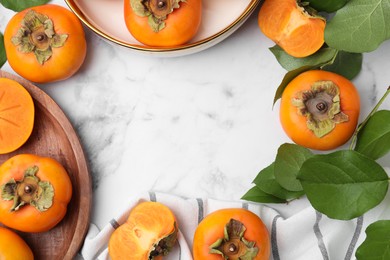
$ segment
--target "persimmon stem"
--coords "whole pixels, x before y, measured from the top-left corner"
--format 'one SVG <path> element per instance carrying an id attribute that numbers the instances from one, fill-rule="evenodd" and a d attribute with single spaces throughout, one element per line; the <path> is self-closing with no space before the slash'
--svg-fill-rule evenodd
<path id="1" fill-rule="evenodd" d="M 339 51 L 337 49 L 336 52 L 334 56 L 333 56 L 331 61 L 330 64 L 333 64 L 335 61 L 338 55 Z"/>
<path id="2" fill-rule="evenodd" d="M 379 108 L 384 101 L 390 93 L 390 85 L 387 89 L 387 90 L 385 93 L 374 107 L 372 110 L 361 124 L 359 124 L 352 137 L 352 139 L 349 148 L 351 150 L 353 150 L 355 146 L 357 141 L 357 137 L 362 128 L 366 125 L 368 121 L 372 116 Z"/>

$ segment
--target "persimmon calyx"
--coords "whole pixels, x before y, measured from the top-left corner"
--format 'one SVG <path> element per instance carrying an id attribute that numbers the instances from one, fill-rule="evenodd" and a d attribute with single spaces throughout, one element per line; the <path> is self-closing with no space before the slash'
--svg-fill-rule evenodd
<path id="1" fill-rule="evenodd" d="M 63 47 L 68 37 L 68 34 L 57 34 L 55 31 L 53 21 L 45 15 L 34 11 L 35 10 L 29 10 L 23 18 L 21 26 L 15 35 L 11 38 L 11 42 L 16 46 L 18 46 L 18 50 L 23 53 L 28 53 L 33 52 L 39 64 L 43 65 L 46 61 L 50 59 L 53 53 L 52 48 L 58 48 Z"/>
<path id="2" fill-rule="evenodd" d="M 36 174 L 39 170 L 38 166 L 34 166 L 27 169 L 24 174 L 24 178 L 20 181 L 16 181 L 12 179 L 3 185 L 1 187 L 1 199 L 8 201 L 13 200 L 14 202 L 10 210 L 11 212 L 19 210 L 23 206 L 28 204 L 34 207 L 38 210 L 42 212 L 48 210 L 52 206 L 54 195 L 54 189 L 50 182 L 44 181 L 40 181 Z"/>
<path id="3" fill-rule="evenodd" d="M 318 18 L 323 20 L 326 21 L 326 20 L 323 16 L 319 15 L 317 10 L 316 10 L 310 6 L 310 2 L 298 0 L 297 3 L 298 8 L 300 8 L 302 13 L 309 18 Z"/>
<path id="4" fill-rule="evenodd" d="M 244 237 L 244 233 L 246 230 L 245 226 L 239 221 L 232 219 L 226 224 L 224 231 L 224 238 L 219 239 L 211 245 L 209 253 L 214 254 L 220 254 L 224 259 L 233 260 L 251 260 L 255 258 L 258 253 L 259 249 L 255 246 L 255 242 L 247 241 Z"/>
<path id="5" fill-rule="evenodd" d="M 175 222 L 174 224 L 174 229 L 171 233 L 164 237 L 155 244 L 154 244 L 149 253 L 149 255 L 148 260 L 152 260 L 156 258 L 158 256 L 164 256 L 168 255 L 176 243 L 178 230 Z"/>
<path id="6" fill-rule="evenodd" d="M 175 9 L 180 8 L 180 2 L 184 2 L 187 0 L 126 0 L 130 2 L 131 6 L 136 15 L 143 17 L 148 17 L 148 23 L 154 32 L 158 32 L 165 28 L 165 21 L 170 13 L 172 13 Z"/>
<path id="7" fill-rule="evenodd" d="M 299 115 L 305 116 L 307 119 L 307 126 L 316 136 L 320 138 L 328 134 L 335 128 L 336 124 L 347 122 L 350 117 L 341 111 L 339 88 L 333 81 L 327 81 L 317 81 L 312 85 L 310 90 L 299 92 L 292 100 L 292 104 L 297 107 Z"/>

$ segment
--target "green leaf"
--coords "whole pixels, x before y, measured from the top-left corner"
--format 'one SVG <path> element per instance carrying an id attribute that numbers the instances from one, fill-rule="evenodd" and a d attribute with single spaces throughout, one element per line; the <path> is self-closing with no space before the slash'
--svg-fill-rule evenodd
<path id="1" fill-rule="evenodd" d="M 257 176 L 254 181 L 257 187 L 258 187 L 263 191 L 274 196 L 284 200 L 290 200 L 298 198 L 303 195 L 304 195 L 304 193 L 300 191 L 299 192 L 289 191 L 285 189 L 276 181 L 274 173 L 274 167 L 275 163 L 272 163 L 272 164 L 262 170 Z"/>
<path id="2" fill-rule="evenodd" d="M 312 55 L 304 58 L 296 58 L 291 56 L 278 46 L 276 45 L 270 48 L 270 49 L 282 67 L 288 71 L 276 91 L 273 105 L 282 95 L 284 90 L 293 79 L 300 74 L 306 71 L 319 68 L 337 73 L 349 79 L 353 79 L 360 71 L 362 66 L 362 53 L 350 53 L 327 47 L 321 49 Z"/>
<path id="3" fill-rule="evenodd" d="M 369 52 L 375 50 L 385 40 L 390 38 L 390 5 L 389 0 L 354 0 L 348 2 L 344 7 L 340 9 L 327 25 L 325 29 L 325 41 L 329 46 L 339 50 L 358 53 Z"/>
<path id="4" fill-rule="evenodd" d="M 316 155 L 304 162 L 298 176 L 300 180 L 307 197 L 314 208 L 332 218 L 344 220 L 348 220 L 360 216 L 380 203 L 384 198 L 387 192 L 388 186 L 388 176 L 382 167 L 373 160 L 355 151 L 347 150 L 343 150 L 323 155 Z"/>
<path id="5" fill-rule="evenodd" d="M 312 8 L 313 8 L 318 11 L 323 11 L 329 13 L 335 12 L 336 11 L 342 8 L 349 0 L 307 0 L 304 2 L 308 2 Z"/>
<path id="6" fill-rule="evenodd" d="M 249 201 L 257 202 L 262 203 L 285 203 L 286 201 L 282 199 L 276 197 L 272 195 L 266 193 L 256 186 L 253 186 L 246 194 L 245 193 L 241 199 Z"/>
<path id="7" fill-rule="evenodd" d="M 5 7 L 14 11 L 19 12 L 27 8 L 31 7 L 45 4 L 49 2 L 49 0 L 0 0 L 0 3 Z"/>
<path id="8" fill-rule="evenodd" d="M 7 59 L 4 45 L 4 38 L 1 32 L 0 34 L 0 69 L 3 66 Z"/>
<path id="9" fill-rule="evenodd" d="M 275 177 L 277 182 L 284 188 L 290 191 L 302 191 L 302 186 L 300 182 L 297 178 L 297 176 L 303 163 L 309 158 L 311 158 L 313 155 L 311 151 L 305 148 L 295 144 L 291 144 L 285 143 L 279 147 L 275 161 L 274 170 Z"/>
<path id="10" fill-rule="evenodd" d="M 332 72 L 336 73 L 345 77 L 351 80 L 356 76 L 358 75 L 361 70 L 362 66 L 363 55 L 360 53 L 352 53 L 341 51 L 339 51 L 334 61 L 334 62 L 324 66 L 323 69 Z"/>
<path id="11" fill-rule="evenodd" d="M 382 110 L 374 113 L 367 123 L 359 132 L 355 150 L 375 160 L 387 154 L 390 150 L 390 110 Z"/>
<path id="12" fill-rule="evenodd" d="M 292 56 L 288 54 L 281 48 L 277 45 L 274 46 L 269 49 L 274 55 L 281 66 L 288 71 L 296 70 L 304 66 L 310 66 L 314 68 L 318 68 L 332 61 L 332 59 L 337 55 L 337 50 L 330 48 L 322 48 L 315 53 L 307 57 L 303 58 L 297 58 Z"/>
<path id="13" fill-rule="evenodd" d="M 313 67 L 311 66 L 304 66 L 297 69 L 290 71 L 287 73 L 285 75 L 282 81 L 278 87 L 276 92 L 275 95 L 273 104 L 275 104 L 278 99 L 281 98 L 284 90 L 291 81 L 300 74 L 306 71 L 313 69 Z"/>
<path id="14" fill-rule="evenodd" d="M 390 220 L 379 220 L 369 225 L 366 230 L 366 238 L 364 242 L 357 248 L 356 255 L 357 260 L 367 260 L 365 259 L 374 260 L 379 260 L 390 259 Z"/>

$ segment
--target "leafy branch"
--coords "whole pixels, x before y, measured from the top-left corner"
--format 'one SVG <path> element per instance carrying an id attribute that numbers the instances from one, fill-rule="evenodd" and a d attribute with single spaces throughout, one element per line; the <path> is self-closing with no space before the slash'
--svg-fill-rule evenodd
<path id="1" fill-rule="evenodd" d="M 383 103 L 390 92 L 390 85 L 385 93 L 369 114 L 365 119 L 357 128 L 353 136 L 352 135 L 352 140 L 350 146 L 351 151 L 353 149 L 355 145 L 357 140 L 358 134 L 361 130 L 367 123 L 372 116 L 376 113 L 382 103 Z"/>
<path id="2" fill-rule="evenodd" d="M 288 71 L 277 89 L 274 100 L 274 104 L 281 96 L 284 89 L 291 80 L 300 73 L 313 69 L 322 69 L 340 74 L 349 79 L 352 79 L 360 73 L 362 65 L 362 53 L 370 52 L 378 48 L 383 41 L 390 39 L 390 6 L 388 0 L 330 0 L 326 1 L 320 0 L 304 0 L 314 9 L 321 12 L 328 17 L 324 33 L 325 43 L 323 47 L 315 53 L 310 56 L 303 58 L 295 58 L 290 56 L 277 46 L 270 48 L 280 65 Z"/>
<path id="3" fill-rule="evenodd" d="M 390 152 L 390 110 L 378 110 L 381 105 L 390 93 L 390 86 L 383 96 L 356 130 L 351 141 L 350 149 L 338 151 L 326 154 L 313 154 L 310 150 L 295 144 L 282 144 L 279 148 L 274 162 L 259 173 L 253 182 L 255 185 L 241 199 L 264 203 L 285 203 L 305 195 L 314 208 L 331 218 L 343 220 L 353 219 L 362 215 L 382 202 L 388 190 L 389 184 L 389 178 L 383 167 L 374 161 Z M 375 231 L 370 231 L 371 236 L 376 237 Z M 386 224 L 390 230 L 390 220 Z M 362 254 L 368 250 L 364 249 Z M 370 239 L 368 244 L 370 248 Z"/>

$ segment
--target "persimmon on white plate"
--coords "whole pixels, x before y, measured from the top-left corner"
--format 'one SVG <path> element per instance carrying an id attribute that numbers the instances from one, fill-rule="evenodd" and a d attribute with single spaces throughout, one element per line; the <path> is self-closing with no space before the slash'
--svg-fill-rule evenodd
<path id="1" fill-rule="evenodd" d="M 128 30 L 125 24 L 124 15 L 124 0 L 65 0 L 69 7 L 79 18 L 83 23 L 97 34 L 107 40 L 114 43 L 128 48 L 137 52 L 145 53 L 158 56 L 180 56 L 195 53 L 206 49 L 220 42 L 226 38 L 241 26 L 255 9 L 261 0 L 202 0 L 202 19 L 200 27 L 196 35 L 188 43 L 173 47 L 153 47 L 147 46 L 137 41 Z"/>

